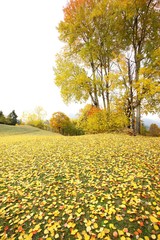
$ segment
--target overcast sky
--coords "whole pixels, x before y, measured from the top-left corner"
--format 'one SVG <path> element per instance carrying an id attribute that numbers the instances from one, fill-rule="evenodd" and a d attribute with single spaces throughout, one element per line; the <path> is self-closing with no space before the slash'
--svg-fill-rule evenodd
<path id="1" fill-rule="evenodd" d="M 53 67 L 55 63 L 55 54 L 59 52 L 62 45 L 58 39 L 58 32 L 55 28 L 63 17 L 63 8 L 66 4 L 68 0 L 0 0 L 0 108 L 6 116 L 14 109 L 20 118 L 23 112 L 32 112 L 36 106 L 41 106 L 46 110 L 48 119 L 55 111 L 61 111 L 70 116 L 77 114 L 84 105 L 74 104 L 65 105 L 60 96 L 60 91 L 54 84 L 54 78 Z M 154 118 L 158 118 L 155 115 Z"/>
<path id="2" fill-rule="evenodd" d="M 60 49 L 62 46 L 58 39 L 58 34 L 56 27 L 63 17 L 63 8 L 66 4 L 68 0 L 0 0 L 0 108 L 7 116 L 14 108 L 19 117 L 24 112 L 32 112 L 36 106 L 42 106 L 47 112 L 49 118 L 54 111 L 62 111 L 69 115 L 77 114 L 81 106 L 76 104 L 65 105 L 60 96 L 60 91 L 54 84 L 54 75 L 53 70 L 55 55 Z"/>

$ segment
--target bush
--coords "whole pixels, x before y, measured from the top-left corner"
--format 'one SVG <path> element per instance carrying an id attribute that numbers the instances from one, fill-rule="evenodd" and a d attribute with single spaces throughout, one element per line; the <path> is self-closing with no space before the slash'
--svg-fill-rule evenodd
<path id="1" fill-rule="evenodd" d="M 148 131 L 146 126 L 142 123 L 141 128 L 141 135 L 146 136 L 148 135 Z"/>
<path id="2" fill-rule="evenodd" d="M 87 105 L 82 111 L 81 109 L 81 114 L 78 121 L 79 125 L 79 127 L 83 129 L 85 133 L 99 133 L 115 131 L 124 129 L 127 126 L 128 122 L 126 117 L 123 113 L 118 111 L 114 111 L 110 113 L 107 113 L 107 111 L 95 107 L 91 105 Z"/>
<path id="3" fill-rule="evenodd" d="M 151 124 L 149 130 L 149 135 L 152 136 L 156 137 L 160 136 L 160 129 L 157 124 Z"/>
<path id="4" fill-rule="evenodd" d="M 57 132 L 63 135 L 68 135 L 72 136 L 77 135 L 82 135 L 83 133 L 83 132 L 78 126 L 77 128 L 77 123 L 73 121 L 71 121 L 69 117 L 63 113 L 61 112 L 55 112 L 52 116 L 52 118 L 50 120 L 50 124 L 51 128 L 55 130 Z"/>

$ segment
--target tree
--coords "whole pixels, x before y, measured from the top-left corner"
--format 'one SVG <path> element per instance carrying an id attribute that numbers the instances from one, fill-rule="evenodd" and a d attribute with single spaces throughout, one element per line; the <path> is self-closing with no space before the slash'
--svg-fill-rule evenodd
<path id="1" fill-rule="evenodd" d="M 119 33 L 122 37 L 124 44 L 124 49 L 127 54 L 127 50 L 129 54 L 129 67 L 132 73 L 131 77 L 133 86 L 135 90 L 136 94 L 136 101 L 133 108 L 136 110 L 136 131 L 139 135 L 140 131 L 141 115 L 141 109 L 145 96 L 143 90 L 145 88 L 145 84 L 142 79 L 140 75 L 141 67 L 148 66 L 148 60 L 151 59 L 152 52 L 156 50 L 159 46 L 159 33 L 160 33 L 158 24 L 159 20 L 159 16 L 158 1 L 154 0 L 144 0 L 136 1 L 128 0 L 130 1 L 122 0 L 121 2 L 119 14 L 123 32 L 120 31 Z M 155 85 L 155 80 L 154 78 L 151 84 L 148 80 L 149 88 L 152 88 L 152 85 Z M 116 1 L 119 3 L 119 0 Z M 156 90 L 153 95 L 155 94 Z M 151 91 L 150 96 L 151 98 Z"/>
<path id="2" fill-rule="evenodd" d="M 77 101 L 86 100 L 90 98 L 93 105 L 98 108 L 103 104 L 103 107 L 108 113 L 113 112 L 111 108 L 113 101 L 118 99 L 123 105 L 123 109 L 128 119 L 129 127 L 133 129 L 135 134 L 140 133 L 141 115 L 143 112 L 156 111 L 160 105 L 159 64 L 159 53 L 160 49 L 159 40 L 159 24 L 160 17 L 158 4 L 158 0 L 117 0 L 113 1 L 107 0 L 70 0 L 64 9 L 64 20 L 60 22 L 58 29 L 60 36 L 60 40 L 65 41 L 65 50 L 61 55 L 57 56 L 57 65 L 55 68 L 55 82 L 61 89 L 61 93 L 64 99 L 68 101 L 76 100 Z"/>
<path id="3" fill-rule="evenodd" d="M 44 107 L 38 106 L 37 106 L 32 113 L 23 113 L 22 116 L 22 122 L 26 123 L 25 124 L 40 128 L 40 129 L 44 129 L 45 126 L 43 125 L 45 125 L 44 122 L 46 115 L 46 113 L 44 109 L 42 108 Z"/>
<path id="4" fill-rule="evenodd" d="M 71 0 L 68 4 L 64 10 L 64 21 L 60 22 L 58 29 L 60 34 L 60 39 L 65 42 L 70 53 L 70 61 L 67 60 L 65 66 L 68 62 L 67 70 L 69 66 L 73 65 L 73 56 L 79 56 L 80 62 L 79 66 L 85 73 L 85 77 L 83 76 L 84 81 L 79 83 L 76 78 L 79 74 L 76 74 L 74 67 L 74 71 L 70 68 L 71 71 L 67 71 L 70 75 L 65 74 L 66 78 L 63 78 L 63 84 L 61 80 L 64 72 L 66 73 L 66 69 L 63 65 L 64 59 L 66 59 L 66 55 L 62 60 L 57 59 L 57 66 L 54 70 L 56 75 L 56 83 L 61 89 L 62 96 L 65 98 L 65 94 L 69 92 L 64 90 L 63 89 L 68 87 L 64 83 L 65 80 L 75 86 L 76 85 L 80 92 L 85 86 L 85 92 L 87 92 L 86 98 L 90 97 L 93 105 L 99 108 L 101 99 L 102 99 L 103 105 L 105 109 L 110 110 L 110 86 L 111 88 L 110 74 L 112 67 L 112 62 L 117 51 L 115 37 L 116 33 L 114 30 L 114 22 L 113 9 L 108 8 L 109 1 L 102 1 L 102 0 L 98 2 L 94 0 L 88 1 Z M 70 91 L 70 95 L 72 95 L 72 91 Z M 74 92 L 76 88 L 74 86 Z M 64 54 L 62 52 L 61 56 Z"/>
<path id="5" fill-rule="evenodd" d="M 155 136 L 156 137 L 160 136 L 160 129 L 157 124 L 151 124 L 149 129 L 149 133 L 151 136 Z"/>
<path id="6" fill-rule="evenodd" d="M 70 120 L 68 116 L 61 112 L 57 112 L 53 113 L 51 120 L 50 118 L 50 123 L 51 127 L 57 131 L 57 132 L 62 134 L 64 133 L 64 129 L 69 125 L 70 125 Z"/>
<path id="7" fill-rule="evenodd" d="M 6 121 L 6 123 L 9 125 L 16 125 L 18 121 L 17 118 L 18 117 L 16 113 L 15 114 L 15 110 L 14 110 L 7 116 Z"/>
<path id="8" fill-rule="evenodd" d="M 39 120 L 44 120 L 46 117 L 46 111 L 42 108 L 44 107 L 38 106 L 34 109 L 34 112 Z"/>
<path id="9" fill-rule="evenodd" d="M 56 56 L 56 67 L 54 68 L 55 80 L 56 85 L 61 88 L 61 95 L 66 103 L 68 103 L 72 101 L 77 102 L 81 102 L 86 101 L 89 97 L 89 95 L 92 99 L 92 88 L 90 84 L 90 80 L 84 68 L 78 64 L 78 62 L 77 58 L 72 56 L 72 57 L 65 50 Z"/>
<path id="10" fill-rule="evenodd" d="M 5 124 L 6 123 L 6 119 L 2 111 L 0 111 L 0 124 Z"/>

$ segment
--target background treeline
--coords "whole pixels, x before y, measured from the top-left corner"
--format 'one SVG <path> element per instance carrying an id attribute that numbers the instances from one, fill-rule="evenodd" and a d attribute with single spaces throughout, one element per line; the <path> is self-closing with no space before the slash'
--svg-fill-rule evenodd
<path id="1" fill-rule="evenodd" d="M 15 110 L 14 110 L 7 116 L 6 117 L 3 113 L 3 111 L 0 111 L 0 124 L 15 125 L 18 123 L 19 123 L 17 113 L 16 115 Z"/>
<path id="2" fill-rule="evenodd" d="M 142 128 L 141 123 L 141 114 L 150 112 L 154 113 L 160 111 L 160 41 L 159 43 L 160 35 L 160 9 L 158 0 L 141 0 L 137 1 L 129 0 L 116 0 L 112 1 L 108 0 L 70 0 L 64 9 L 64 20 L 60 22 L 58 27 L 59 37 L 64 43 L 64 47 L 61 52 L 57 55 L 56 61 L 56 65 L 54 69 L 56 86 L 60 87 L 61 94 L 65 102 L 72 102 L 70 101 L 80 102 L 90 100 L 93 106 L 102 110 L 97 110 L 97 116 L 101 122 L 104 121 L 101 125 L 103 129 L 113 126 L 120 118 L 122 122 L 120 126 L 127 122 L 128 127 L 136 134 L 140 134 Z M 88 124 L 92 125 L 93 120 L 89 119 Z"/>
<path id="3" fill-rule="evenodd" d="M 0 124 L 15 125 L 28 125 L 45 130 L 59 133 L 63 135 L 71 136 L 87 134 L 92 134 L 110 132 L 114 132 L 125 133 L 133 136 L 133 131 L 127 128 L 128 126 L 128 122 L 127 118 L 123 112 L 119 111 L 112 111 L 109 116 L 105 109 L 101 109 L 89 104 L 88 104 L 82 109 L 81 109 L 76 119 L 71 119 L 65 114 L 61 112 L 57 112 L 53 113 L 50 120 L 46 120 L 46 113 L 44 109 L 40 106 L 36 107 L 32 113 L 23 113 L 22 118 L 19 120 L 17 115 L 14 109 L 8 116 L 4 116 L 3 112 L 0 110 Z M 148 129 L 142 122 L 141 127 L 141 134 L 147 136 L 160 136 L 160 128 L 155 124 L 151 124 Z"/>
<path id="4" fill-rule="evenodd" d="M 127 126 L 127 120 L 124 116 L 119 114 L 120 113 L 115 112 L 110 115 L 109 121 L 105 120 L 108 118 L 107 113 L 105 110 L 99 109 L 92 105 L 88 104 L 80 111 L 78 118 L 77 116 L 77 118 L 73 120 L 68 117 L 68 116 L 61 112 L 55 112 L 50 120 L 50 125 L 53 130 L 63 135 L 75 135 L 92 134 L 110 132 L 114 132 L 125 133 L 133 136 L 133 132 L 128 129 Z M 160 128 L 155 124 L 151 124 L 149 128 L 145 127 L 145 126 L 142 122 L 141 127 L 141 134 L 147 136 L 160 136 Z"/>

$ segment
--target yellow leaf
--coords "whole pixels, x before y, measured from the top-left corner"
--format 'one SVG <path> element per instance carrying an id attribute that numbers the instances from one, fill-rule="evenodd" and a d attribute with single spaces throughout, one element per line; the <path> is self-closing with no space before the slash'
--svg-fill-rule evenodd
<path id="1" fill-rule="evenodd" d="M 151 237 L 151 239 L 156 239 L 156 235 L 152 234 Z"/>
<path id="2" fill-rule="evenodd" d="M 38 224 L 34 227 L 33 231 L 36 231 L 40 229 L 40 225 Z"/>
<path id="3" fill-rule="evenodd" d="M 29 235 L 25 234 L 24 237 L 25 240 L 32 240 L 32 238 L 33 234 L 31 232 Z"/>
<path id="4" fill-rule="evenodd" d="M 122 221 L 123 219 L 124 218 L 120 215 L 116 215 L 116 220 L 118 221 Z"/>
<path id="5" fill-rule="evenodd" d="M 56 239 L 59 238 L 59 234 L 57 234 L 59 233 L 55 234 L 55 236 L 54 236 Z"/>
<path id="6" fill-rule="evenodd" d="M 48 234 L 49 232 L 46 228 L 44 231 L 44 234 Z"/>
<path id="7" fill-rule="evenodd" d="M 103 239 L 105 235 L 105 234 L 104 230 L 102 231 L 98 234 L 98 238 Z"/>
<path id="8" fill-rule="evenodd" d="M 118 230 L 118 234 L 121 236 L 125 234 L 124 233 L 122 230 Z"/>
<path id="9" fill-rule="evenodd" d="M 107 235 L 110 231 L 110 229 L 104 228 L 104 231 Z"/>
<path id="10" fill-rule="evenodd" d="M 96 223 L 93 224 L 94 229 L 97 228 L 98 228 L 98 224 Z"/>
<path id="11" fill-rule="evenodd" d="M 79 232 L 77 232 L 76 237 L 77 240 L 82 240 L 82 236 L 81 235 Z"/>
<path id="12" fill-rule="evenodd" d="M 149 237 L 148 236 L 144 236 L 144 238 L 145 240 L 149 240 Z"/>
<path id="13" fill-rule="evenodd" d="M 81 213 L 82 209 L 80 208 L 78 208 L 77 212 L 80 213 Z"/>
<path id="14" fill-rule="evenodd" d="M 91 227 L 89 226 L 87 226 L 86 231 L 89 232 L 91 231 Z"/>
<path id="15" fill-rule="evenodd" d="M 84 237 L 84 240 L 90 240 L 90 236 L 87 234 L 85 230 L 82 232 L 82 233 Z"/>
<path id="16" fill-rule="evenodd" d="M 89 219 L 86 223 L 86 226 L 90 226 L 92 223 Z"/>
<path id="17" fill-rule="evenodd" d="M 75 223 L 71 222 L 70 221 L 67 225 L 68 228 L 73 228 L 77 225 Z"/>
<path id="18" fill-rule="evenodd" d="M 159 228 L 158 225 L 154 224 L 154 228 L 156 231 L 160 229 Z"/>
<path id="19" fill-rule="evenodd" d="M 150 216 L 150 219 L 152 223 L 157 223 L 158 221 L 154 216 Z"/>
<path id="20" fill-rule="evenodd" d="M 109 228 L 114 229 L 115 229 L 117 228 L 113 225 L 115 224 L 109 224 Z"/>
<path id="21" fill-rule="evenodd" d="M 78 231 L 77 229 L 72 229 L 71 231 L 71 235 L 75 235 Z"/>
<path id="22" fill-rule="evenodd" d="M 123 236 L 119 239 L 121 240 L 125 240 L 127 239 Z"/>

